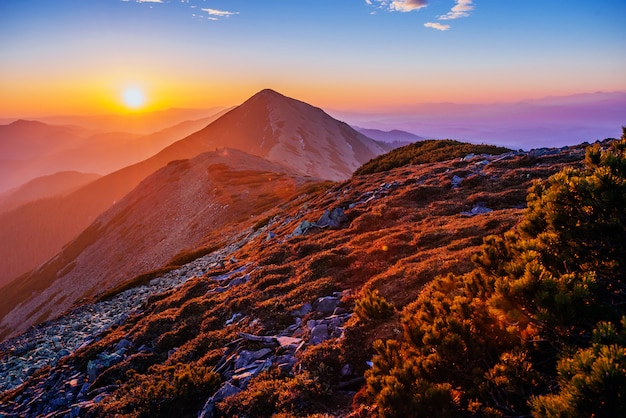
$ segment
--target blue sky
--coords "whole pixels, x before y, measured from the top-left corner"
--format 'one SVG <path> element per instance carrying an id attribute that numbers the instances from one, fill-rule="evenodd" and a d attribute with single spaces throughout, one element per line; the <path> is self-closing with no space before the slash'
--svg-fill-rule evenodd
<path id="1" fill-rule="evenodd" d="M 149 108 L 202 107 L 237 104 L 266 86 L 320 106 L 339 108 L 363 108 L 425 102 L 491 102 L 598 91 L 626 91 L 626 1 L 403 0 L 288 0 L 276 1 L 244 0 L 135 1 L 107 0 L 5 0 L 0 3 L 0 115 L 94 112 L 119 109 L 122 92 L 131 86 L 144 90 Z"/>

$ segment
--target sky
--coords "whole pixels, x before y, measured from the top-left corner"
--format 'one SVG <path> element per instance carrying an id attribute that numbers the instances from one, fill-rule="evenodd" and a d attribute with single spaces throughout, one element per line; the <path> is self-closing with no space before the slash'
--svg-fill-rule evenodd
<path id="1" fill-rule="evenodd" d="M 119 113 L 172 108 L 205 108 L 236 105 L 265 87 L 324 108 L 345 109 L 375 109 L 429 102 L 490 103 L 591 92 L 626 91 L 626 0 L 573 0 L 277 0 L 1 0 L 0 5 L 0 117 L 14 117 L 71 114 Z"/>

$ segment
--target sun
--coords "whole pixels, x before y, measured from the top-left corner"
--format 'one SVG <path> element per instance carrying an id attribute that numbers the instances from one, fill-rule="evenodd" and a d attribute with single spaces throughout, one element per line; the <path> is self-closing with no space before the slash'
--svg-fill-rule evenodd
<path id="1" fill-rule="evenodd" d="M 123 91 L 123 100 L 125 105 L 130 109 L 137 110 L 143 107 L 146 101 L 146 98 L 144 93 L 141 89 L 134 87 L 128 88 Z"/>

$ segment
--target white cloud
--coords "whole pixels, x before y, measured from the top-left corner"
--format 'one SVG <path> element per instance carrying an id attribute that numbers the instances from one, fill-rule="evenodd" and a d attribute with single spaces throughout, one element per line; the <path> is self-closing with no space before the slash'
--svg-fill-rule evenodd
<path id="1" fill-rule="evenodd" d="M 390 5 L 390 9 L 403 12 L 408 12 L 426 7 L 429 1 L 425 0 L 393 0 Z"/>
<path id="2" fill-rule="evenodd" d="M 136 2 L 141 3 L 163 3 L 163 1 L 161 0 L 136 0 Z"/>
<path id="3" fill-rule="evenodd" d="M 239 14 L 239 12 L 233 12 L 214 9 L 208 8 L 202 8 L 201 10 L 206 12 L 210 15 L 209 19 L 213 20 L 217 20 L 217 18 L 222 17 L 226 17 Z"/>
<path id="4" fill-rule="evenodd" d="M 449 29 L 450 29 L 450 25 L 438 23 L 439 22 L 428 22 L 423 25 L 426 27 L 436 29 L 441 31 L 445 31 Z"/>
<path id="5" fill-rule="evenodd" d="M 380 9 L 385 9 L 391 11 L 408 12 L 426 7 L 429 1 L 425 0 L 394 0 L 390 1 L 386 0 L 365 0 L 366 4 L 371 5 Z"/>
<path id="6" fill-rule="evenodd" d="M 456 4 L 451 10 L 451 11 L 444 15 L 439 16 L 437 20 L 451 20 L 463 17 L 469 16 L 469 12 L 474 9 L 473 3 L 472 5 L 473 0 L 456 0 Z"/>

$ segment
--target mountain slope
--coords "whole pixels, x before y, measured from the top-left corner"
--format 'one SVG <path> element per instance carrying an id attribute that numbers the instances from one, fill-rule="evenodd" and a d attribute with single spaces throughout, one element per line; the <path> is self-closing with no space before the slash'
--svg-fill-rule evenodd
<path id="1" fill-rule="evenodd" d="M 367 404 L 364 375 L 374 352 L 371 344 L 378 339 L 402 339 L 400 314 L 437 275 L 460 274 L 474 269 L 470 257 L 481 248 L 483 236 L 502 233 L 521 220 L 527 190 L 534 180 L 543 179 L 565 167 L 581 167 L 584 154 L 582 147 L 568 149 L 486 155 L 412 165 L 395 165 L 392 170 L 357 176 L 332 187 L 294 199 L 279 208 L 256 234 L 250 233 L 254 218 L 217 231 L 212 236 L 225 238 L 221 248 L 140 288 L 131 289 L 95 307 L 87 306 L 0 347 L 17 361 L 11 373 L 25 369 L 22 359 L 35 354 L 38 347 L 23 349 L 24 344 L 51 332 L 77 334 L 84 343 L 81 348 L 68 344 L 70 354 L 50 370 L 43 370 L 24 385 L 0 398 L 6 407 L 0 411 L 20 415 L 34 415 L 67 410 L 72 401 L 84 416 L 113 416 L 117 414 L 154 415 L 177 411 L 178 416 L 211 416 L 262 416 L 275 413 L 288 415 L 373 416 L 375 405 Z M 396 308 L 384 311 L 367 304 L 366 289 L 375 290 Z M 84 333 L 82 324 L 101 321 L 103 309 L 111 313 L 106 331 Z M 335 227 L 313 227 L 337 209 L 345 210 Z M 154 292 L 129 314 L 126 301 L 146 292 Z M 54 403 L 56 390 L 71 392 L 75 400 Z M 158 290 L 157 283 L 175 279 L 177 284 Z M 234 262 L 218 263 L 219 257 L 233 258 Z M 230 234 L 235 227 L 241 234 Z"/>
<path id="2" fill-rule="evenodd" d="M 396 129 L 388 131 L 384 131 L 379 129 L 365 128 L 355 127 L 355 129 L 368 137 L 378 141 L 389 143 L 401 143 L 403 145 L 425 139 L 412 133 Z"/>
<path id="3" fill-rule="evenodd" d="M 75 190 L 100 177 L 99 175 L 95 174 L 82 173 L 73 171 L 64 171 L 34 179 L 18 188 L 0 196 L 0 213 L 14 209 L 28 202 L 61 194 L 68 194 Z"/>
<path id="4" fill-rule="evenodd" d="M 245 151 L 285 165 L 306 174 L 330 180 L 345 180 L 363 163 L 385 151 L 379 144 L 356 131 L 346 124 L 331 117 L 322 110 L 297 100 L 286 97 L 272 90 L 266 89 L 254 95 L 240 106 L 234 109 L 204 129 L 167 148 L 164 152 L 188 153 L 195 149 L 208 149 L 226 147 L 241 149 Z"/>
<path id="5" fill-rule="evenodd" d="M 1 314 L 0 331 L 1 335 L 24 330 L 28 326 L 59 314 L 70 307 L 76 300 L 102 292 L 128 278 L 164 265 L 175 255 L 212 231 L 230 223 L 257 215 L 273 208 L 295 193 L 305 183 L 311 181 L 281 166 L 236 150 L 225 149 L 220 151 L 202 154 L 190 160 L 173 161 L 147 178 L 129 194 L 96 219 L 94 223 L 51 260 L 5 287 L 0 297 Z"/>
<path id="6" fill-rule="evenodd" d="M 0 283 L 13 279 L 4 267 L 8 260 L 21 266 L 21 272 L 33 268 L 58 252 L 62 246 L 84 229 L 101 213 L 123 197 L 149 175 L 173 160 L 192 158 L 201 153 L 225 147 L 236 148 L 284 165 L 301 173 L 327 179 L 335 180 L 348 178 L 357 167 L 384 151 L 377 143 L 355 131 L 347 125 L 332 118 L 319 109 L 270 90 L 263 90 L 238 107 L 230 111 L 200 131 L 176 142 L 150 158 L 105 176 L 60 200 L 35 202 L 23 208 L 17 213 L 0 215 Z"/>

